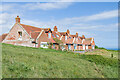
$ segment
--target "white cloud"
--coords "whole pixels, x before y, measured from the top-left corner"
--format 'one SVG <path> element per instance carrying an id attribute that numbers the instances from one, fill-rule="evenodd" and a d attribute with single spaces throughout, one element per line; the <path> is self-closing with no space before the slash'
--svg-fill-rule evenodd
<path id="1" fill-rule="evenodd" d="M 83 30 L 89 30 L 94 31 L 92 30 L 99 31 L 118 31 L 118 23 L 113 23 L 115 24 L 108 24 L 104 25 L 100 24 L 102 25 L 90 24 L 77 24 L 73 25 L 77 27 L 74 27 L 74 29 Z"/>
<path id="2" fill-rule="evenodd" d="M 102 12 L 94 15 L 86 16 L 76 17 L 70 18 L 66 18 L 59 20 L 52 20 L 48 22 L 45 21 L 45 22 L 33 20 L 21 20 L 22 23 L 35 26 L 38 27 L 46 27 L 53 28 L 55 25 L 58 26 L 60 31 L 66 31 L 66 29 L 70 28 L 74 34 L 75 29 L 78 33 L 79 32 L 82 30 L 94 30 L 98 31 L 96 30 L 101 31 L 99 30 L 104 31 L 117 31 L 117 26 L 114 24 L 104 25 L 88 24 L 87 22 L 95 20 L 107 19 L 115 17 L 117 17 L 117 10 L 112 10 L 110 11 Z M 12 26 L 10 25 L 13 25 L 15 23 L 14 20 L 17 14 L 15 13 L 10 14 L 6 13 L 2 13 L 1 15 L 0 13 L 0 23 L 4 28 L 6 27 L 11 28 Z M 38 3 L 38 5 L 45 4 L 47 5 L 50 6 L 53 4 L 57 5 L 55 4 L 57 3 L 49 3 L 50 4 L 46 3 Z M 46 10 L 48 9 L 45 5 L 44 9 Z M 50 7 L 53 9 L 54 6 Z M 60 5 L 63 3 L 58 4 Z"/>
<path id="3" fill-rule="evenodd" d="M 31 10 L 38 10 L 36 9 L 46 10 L 59 9 L 66 8 L 72 4 L 70 2 L 64 3 L 66 2 L 53 2 L 51 3 L 33 3 L 25 4 L 23 7 L 23 8 Z"/>
<path id="4" fill-rule="evenodd" d="M 80 23 L 78 22 L 82 23 L 80 22 L 86 22 L 98 20 L 110 19 L 111 18 L 118 17 L 118 10 L 110 10 L 112 11 L 107 11 L 96 14 L 88 16 L 74 17 L 70 18 L 66 18 L 62 20 L 59 21 L 62 22 L 64 25 L 64 23 L 68 24 L 72 23 L 70 24 L 75 23 Z"/>
<path id="5" fill-rule="evenodd" d="M 25 11 L 28 10 L 48 10 L 59 9 L 63 9 L 68 7 L 73 3 L 71 2 L 51 2 L 43 3 L 38 2 L 34 3 L 27 3 L 23 5 L 17 4 L 19 3 L 15 3 L 7 4 L 9 3 L 3 4 L 0 5 L 0 9 L 1 13 L 3 11 L 11 12 L 15 12 L 19 11 L 19 12 L 25 10 Z M 17 9 L 16 7 L 17 5 Z M 16 11 L 16 10 L 17 10 L 18 11 Z"/>
<path id="6" fill-rule="evenodd" d="M 14 3 L 10 4 L 6 4 L 8 3 L 0 5 L 0 11 L 9 11 L 13 10 L 17 5 L 18 7 L 18 4 L 12 4 Z"/>
<path id="7" fill-rule="evenodd" d="M 8 22 L 10 21 L 8 20 L 12 21 L 9 19 L 12 19 L 14 14 L 2 13 L 0 15 L 0 25 L 5 24 Z"/>
<path id="8" fill-rule="evenodd" d="M 118 10 L 111 10 L 113 11 L 108 11 L 97 14 L 90 16 L 89 16 L 84 20 L 87 21 L 98 20 L 111 18 L 119 16 L 118 15 Z"/>
<path id="9" fill-rule="evenodd" d="M 5 13 L 1 13 L 0 16 L 0 28 L 2 31 L 1 33 L 0 31 L 0 35 L 3 33 L 5 33 L 9 31 L 14 24 L 15 22 L 15 18 L 17 14 L 11 14 Z"/>

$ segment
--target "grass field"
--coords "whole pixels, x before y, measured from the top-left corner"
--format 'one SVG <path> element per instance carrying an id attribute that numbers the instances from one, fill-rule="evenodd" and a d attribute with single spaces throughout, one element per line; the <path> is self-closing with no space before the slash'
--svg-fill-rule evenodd
<path id="1" fill-rule="evenodd" d="M 117 51 L 99 50 L 92 52 L 88 52 L 84 54 L 75 53 L 71 52 L 64 51 L 64 52 L 51 49 L 34 48 L 18 46 L 15 46 L 7 44 L 2 44 L 2 77 L 5 78 L 117 78 L 118 76 L 118 63 L 117 57 L 118 53 Z M 113 58 L 111 58 L 111 53 L 113 54 Z"/>

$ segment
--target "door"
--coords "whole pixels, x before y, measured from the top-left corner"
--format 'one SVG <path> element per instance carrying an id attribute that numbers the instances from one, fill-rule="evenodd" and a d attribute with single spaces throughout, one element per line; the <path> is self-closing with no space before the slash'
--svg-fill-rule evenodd
<path id="1" fill-rule="evenodd" d="M 55 49 L 55 44 L 53 44 L 53 49 Z"/>
<path id="2" fill-rule="evenodd" d="M 71 50 L 71 46 L 72 45 L 68 44 L 68 50 Z"/>
<path id="3" fill-rule="evenodd" d="M 74 48 L 76 51 L 77 47 L 77 44 L 74 44 Z"/>
<path id="4" fill-rule="evenodd" d="M 86 45 L 86 50 L 88 50 L 88 45 Z"/>

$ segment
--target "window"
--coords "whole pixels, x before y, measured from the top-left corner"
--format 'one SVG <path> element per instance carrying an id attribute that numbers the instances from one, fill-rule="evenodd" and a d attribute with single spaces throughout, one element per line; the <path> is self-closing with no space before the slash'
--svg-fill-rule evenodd
<path id="1" fill-rule="evenodd" d="M 59 37 L 57 34 L 55 35 L 58 37 Z"/>
<path id="2" fill-rule="evenodd" d="M 85 50 L 85 45 L 83 45 L 83 50 Z"/>
<path id="3" fill-rule="evenodd" d="M 54 37 L 55 37 L 53 34 L 51 35 Z"/>
<path id="4" fill-rule="evenodd" d="M 48 46 L 47 42 L 41 42 L 40 45 L 40 47 L 44 48 L 48 48 Z"/>
<path id="5" fill-rule="evenodd" d="M 22 40 L 22 32 L 18 32 L 18 40 Z"/>
<path id="6" fill-rule="evenodd" d="M 74 44 L 74 49 L 77 49 L 77 44 Z"/>
<path id="7" fill-rule="evenodd" d="M 65 40 L 67 40 L 67 36 L 65 36 Z"/>
<path id="8" fill-rule="evenodd" d="M 48 33 L 48 38 L 51 38 L 51 33 Z"/>

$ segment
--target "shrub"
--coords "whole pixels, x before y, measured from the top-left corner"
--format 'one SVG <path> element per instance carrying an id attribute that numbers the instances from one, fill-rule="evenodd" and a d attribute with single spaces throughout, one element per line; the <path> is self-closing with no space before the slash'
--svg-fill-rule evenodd
<path id="1" fill-rule="evenodd" d="M 95 45 L 95 49 L 98 49 L 98 47 L 99 46 Z"/>
<path id="2" fill-rule="evenodd" d="M 56 38 L 53 38 L 53 39 L 57 44 L 58 42 L 58 46 L 59 50 L 62 50 L 62 47 L 64 47 L 64 45 L 62 41 Z"/>
<path id="3" fill-rule="evenodd" d="M 46 43 L 48 44 L 48 48 L 51 49 L 52 49 L 52 47 L 53 43 Z"/>

